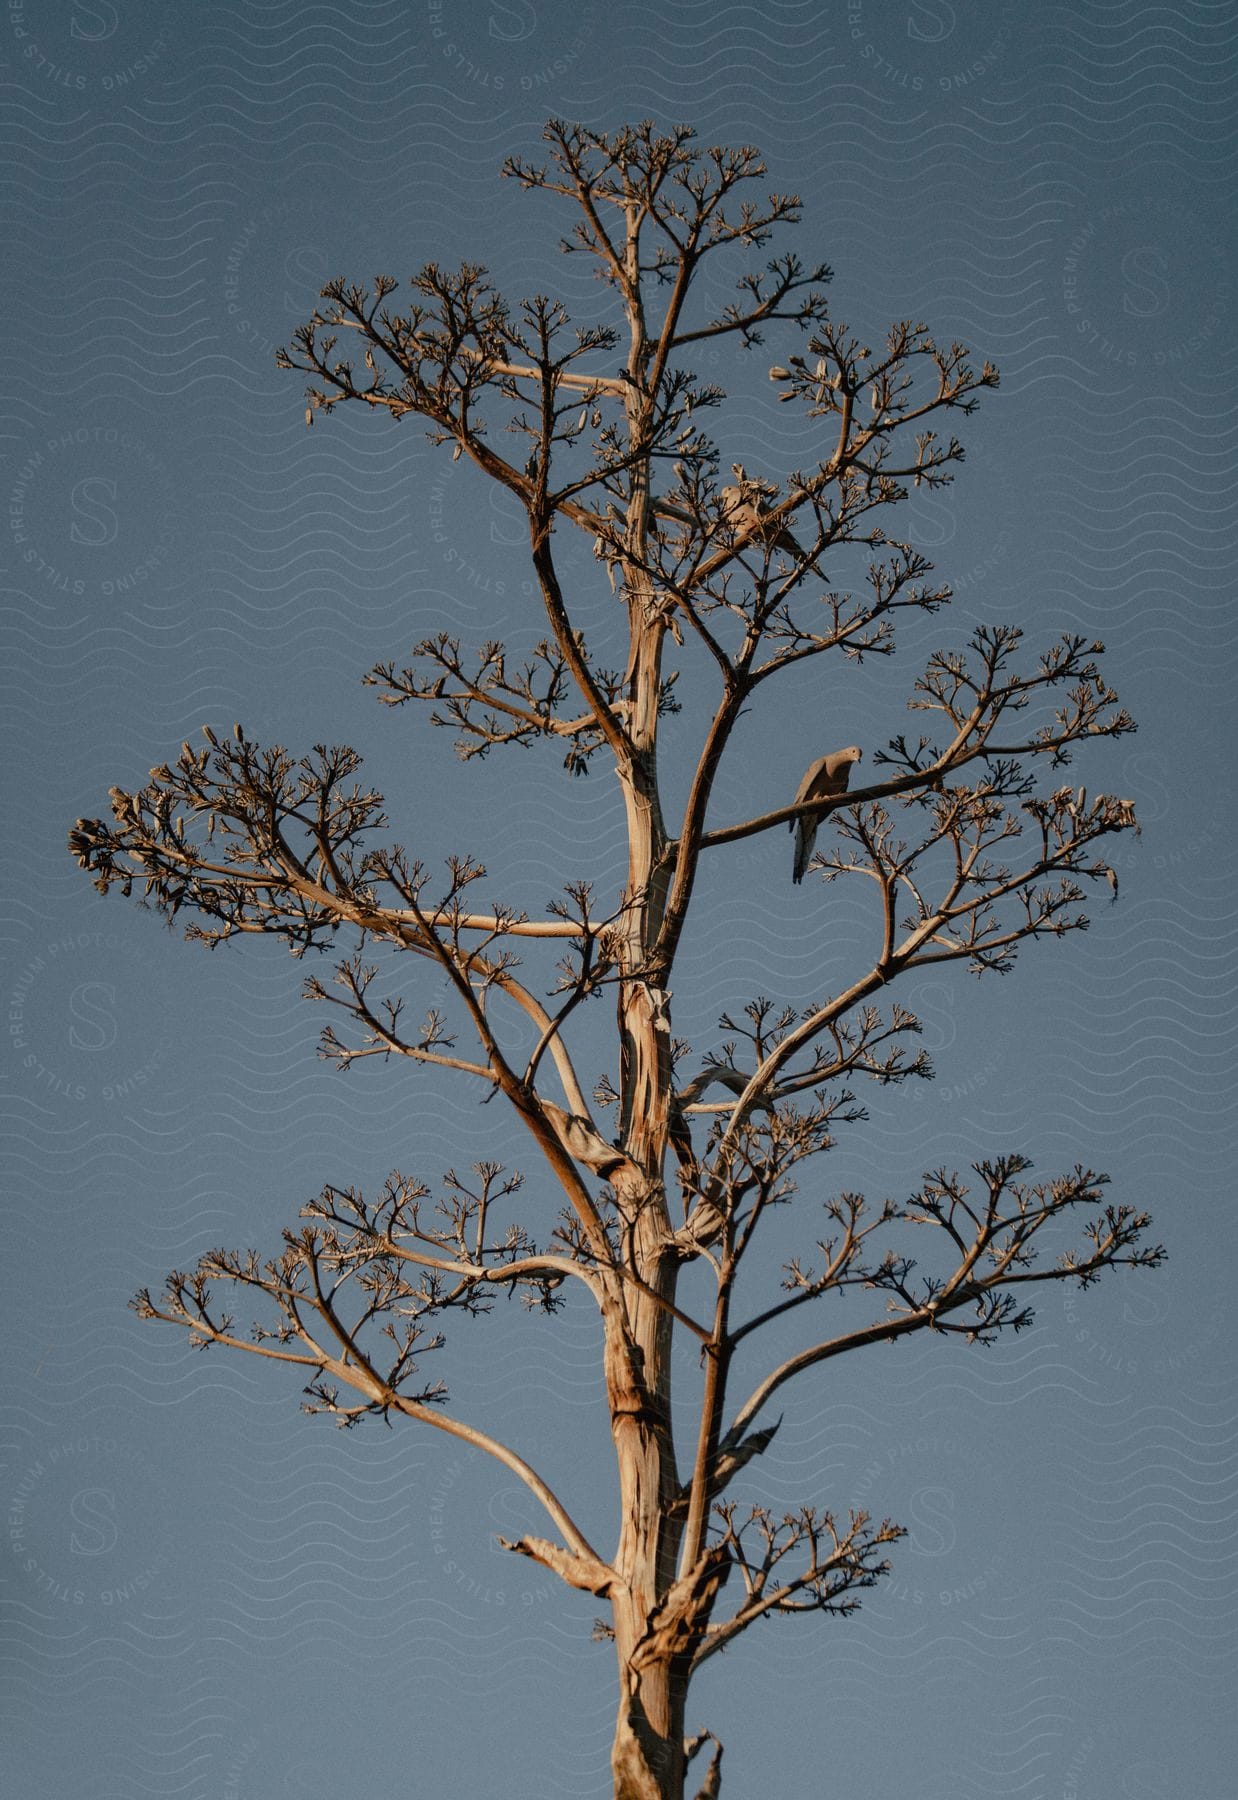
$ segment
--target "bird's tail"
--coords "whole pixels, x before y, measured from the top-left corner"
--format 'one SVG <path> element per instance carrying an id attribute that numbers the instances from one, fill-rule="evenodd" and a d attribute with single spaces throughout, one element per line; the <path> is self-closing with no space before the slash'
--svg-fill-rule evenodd
<path id="1" fill-rule="evenodd" d="M 803 819 L 793 822 L 796 832 L 795 850 L 792 879 L 794 884 L 800 884 L 806 869 L 815 836 L 815 829 L 811 832 L 806 829 Z"/>

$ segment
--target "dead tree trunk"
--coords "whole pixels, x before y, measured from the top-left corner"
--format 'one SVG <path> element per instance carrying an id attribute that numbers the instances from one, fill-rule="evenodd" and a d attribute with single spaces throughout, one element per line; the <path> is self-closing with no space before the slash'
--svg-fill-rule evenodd
<path id="1" fill-rule="evenodd" d="M 681 1528 L 671 1511 L 677 1484 L 670 1421 L 669 1315 L 651 1299 L 639 1294 L 629 1312 L 632 1342 L 627 1360 L 635 1378 L 628 1387 L 612 1384 L 610 1401 L 620 1489 L 621 1523 L 613 1564 L 620 1579 L 611 1597 L 619 1674 L 619 1701 L 612 1764 L 616 1800 L 679 1800 L 683 1792 L 683 1741 L 686 1670 L 675 1668 L 661 1628 L 667 1598 L 673 1587 Z M 660 1235 L 659 1206 L 648 1206 L 635 1228 L 638 1239 Z M 650 1287 L 666 1295 L 673 1290 L 674 1270 L 664 1264 L 661 1274 L 650 1267 Z"/>

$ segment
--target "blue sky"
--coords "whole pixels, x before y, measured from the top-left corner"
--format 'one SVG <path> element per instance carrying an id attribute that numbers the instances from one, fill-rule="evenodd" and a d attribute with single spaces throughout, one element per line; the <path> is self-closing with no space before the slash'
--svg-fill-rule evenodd
<path id="1" fill-rule="evenodd" d="M 300 381 L 272 361 L 329 276 L 482 259 L 512 296 L 547 288 L 586 313 L 598 291 L 553 249 L 564 217 L 497 178 L 505 155 L 536 152 L 544 118 L 690 120 L 704 141 L 759 143 L 774 187 L 802 193 L 804 221 L 785 241 L 834 267 L 833 307 L 867 337 L 910 315 L 1000 364 L 1004 382 L 963 430 L 969 453 L 953 489 L 906 503 L 906 529 L 957 591 L 951 610 L 905 629 L 898 658 L 828 688 L 800 682 L 774 720 L 753 717 L 717 788 L 719 819 L 778 805 L 824 749 L 892 736 L 923 655 L 985 621 L 1024 623 L 1033 648 L 1070 629 L 1096 636 L 1140 732 L 1078 764 L 1078 780 L 1136 798 L 1144 833 L 1120 851 L 1120 903 L 1095 905 L 1089 934 L 1027 951 L 1002 982 L 930 970 L 911 993 L 939 1074 L 919 1092 L 870 1094 L 871 1121 L 842 1138 L 823 1182 L 904 1195 L 927 1167 L 1017 1148 L 1047 1173 L 1080 1161 L 1111 1172 L 1116 1197 L 1153 1211 L 1168 1268 L 1079 1295 L 1046 1290 L 1035 1331 L 987 1352 L 935 1345 L 872 1353 L 797 1394 L 752 1493 L 774 1506 L 862 1504 L 911 1528 L 858 1618 L 764 1625 L 709 1668 L 691 1713 L 727 1740 L 726 1791 L 871 1799 L 896 1791 L 1134 1800 L 1227 1793 L 1233 1761 L 1235 1391 L 1223 1315 L 1233 1278 L 1234 819 L 1235 217 L 1238 24 L 1232 5 L 834 0 L 829 4 L 412 3 L 167 5 L 11 4 L 0 23 L 10 214 L 5 452 L 5 1166 L 9 1383 L 0 1420 L 8 1541 L 1 1563 L 8 1781 L 25 1800 L 174 1794 L 188 1800 L 368 1793 L 604 1796 L 612 1713 L 611 1652 L 588 1641 L 594 1604 L 500 1554 L 492 1538 L 536 1525 L 522 1494 L 453 1446 L 368 1424 L 348 1435 L 298 1413 L 298 1383 L 250 1360 L 198 1354 L 125 1311 L 128 1294 L 220 1242 L 269 1248 L 318 1188 L 520 1153 L 508 1124 L 473 1091 L 366 1065 L 343 1077 L 313 1054 L 321 1016 L 299 999 L 301 971 L 273 944 L 205 952 L 116 898 L 100 901 L 64 853 L 65 829 L 210 723 L 305 748 L 324 738 L 358 746 L 403 835 L 431 858 L 460 847 L 486 860 L 496 894 L 533 907 L 581 872 L 615 880 L 623 813 L 603 772 L 570 783 L 551 755 L 460 766 L 445 734 L 378 706 L 359 675 L 439 628 L 469 639 L 536 634 L 515 520 L 410 426 L 339 416 L 305 431 Z M 677 978 L 675 1027 L 707 1046 L 717 1014 L 759 989 L 798 998 L 866 928 L 836 888 L 791 887 L 786 833 L 718 856 Z M 451 1335 L 449 1372 L 462 1415 L 498 1425 L 563 1483 L 602 1536 L 610 1518 L 592 1319 L 574 1309 L 552 1324 L 506 1313 Z M 744 363 L 701 367 L 732 393 L 716 430 L 725 458 L 775 476 L 807 453 L 771 400 L 765 368 L 795 346 L 773 339 Z M 582 615 L 600 635 L 614 619 L 587 554 L 575 569 Z"/>

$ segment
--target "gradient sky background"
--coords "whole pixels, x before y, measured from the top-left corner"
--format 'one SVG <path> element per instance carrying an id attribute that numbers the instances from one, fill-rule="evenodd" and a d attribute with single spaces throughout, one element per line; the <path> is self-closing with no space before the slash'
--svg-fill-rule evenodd
<path id="1" fill-rule="evenodd" d="M 1107 641 L 1107 670 L 1142 729 L 1078 767 L 1076 779 L 1136 798 L 1144 832 L 1120 850 L 1121 903 L 1094 903 L 1091 933 L 1027 951 L 1004 982 L 938 971 L 900 996 L 923 1015 L 939 1079 L 916 1093 L 868 1094 L 873 1120 L 846 1135 L 817 1184 L 904 1196 L 924 1168 L 1018 1148 L 1046 1174 L 1079 1160 L 1112 1173 L 1116 1197 L 1152 1209 L 1170 1264 L 1084 1294 L 1046 1289 L 1033 1332 L 984 1352 L 936 1342 L 868 1353 L 789 1397 L 780 1441 L 745 1490 L 775 1506 L 862 1504 L 911 1528 L 892 1575 L 852 1621 L 781 1621 L 752 1631 L 696 1685 L 690 1717 L 726 1740 L 726 1795 L 1137 1800 L 1232 1793 L 1237 1405 L 1226 1317 L 1233 1286 L 1234 754 L 1236 6 L 873 0 L 785 3 L 208 4 L 11 3 L 0 20 L 8 189 L 5 653 L 6 1198 L 3 1637 L 6 1790 L 27 1800 L 318 1800 L 346 1795 L 606 1795 L 613 1653 L 587 1640 L 596 1604 L 496 1550 L 493 1535 L 540 1527 L 521 1490 L 434 1434 L 301 1418 L 296 1375 L 185 1344 L 124 1310 L 131 1291 L 220 1242 L 269 1249 L 318 1187 L 522 1154 L 508 1124 L 472 1090 L 366 1064 L 345 1078 L 313 1055 L 322 1013 L 298 999 L 302 971 L 273 943 L 202 952 L 119 899 L 99 900 L 64 852 L 65 830 L 210 722 L 304 749 L 323 738 L 359 746 L 403 836 L 431 859 L 452 846 L 485 858 L 496 894 L 536 907 L 576 874 L 613 882 L 621 865 L 621 806 L 604 772 L 571 783 L 550 754 L 459 766 L 446 733 L 378 706 L 359 674 L 439 627 L 471 640 L 532 634 L 517 520 L 410 425 L 340 415 L 305 431 L 300 381 L 272 361 L 329 276 L 483 259 L 512 296 L 547 288 L 584 310 L 598 290 L 551 250 L 566 215 L 497 179 L 505 154 L 535 153 L 549 112 L 605 127 L 647 115 L 764 150 L 771 186 L 803 194 L 804 224 L 781 241 L 834 266 L 833 307 L 868 337 L 909 315 L 999 363 L 1004 386 L 964 428 L 970 455 L 951 491 L 906 505 L 906 529 L 957 589 L 950 611 L 906 628 L 894 662 L 791 691 L 775 719 L 754 718 L 716 793 L 719 821 L 777 805 L 825 748 L 890 737 L 924 653 L 982 621 L 1023 622 L 1035 649 L 1069 628 Z M 675 986 L 676 1030 L 707 1047 L 722 1009 L 828 985 L 863 916 L 836 888 L 790 886 L 788 837 L 719 855 Z M 446 1366 L 462 1415 L 503 1430 L 604 1540 L 611 1522 L 593 1319 L 576 1308 L 552 1324 L 507 1311 L 451 1331 Z M 775 407 L 764 370 L 795 346 L 777 338 L 718 378 L 735 396 L 716 431 L 725 456 L 771 476 L 807 458 L 812 439 Z M 590 631 L 612 628 L 609 594 L 587 554 L 577 565 Z"/>

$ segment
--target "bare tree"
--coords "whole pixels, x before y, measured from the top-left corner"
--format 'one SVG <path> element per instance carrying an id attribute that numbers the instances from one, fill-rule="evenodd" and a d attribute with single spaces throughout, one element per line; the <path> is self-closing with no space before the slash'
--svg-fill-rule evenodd
<path id="1" fill-rule="evenodd" d="M 735 299 L 712 318 L 689 307 L 705 259 L 757 247 L 800 217 L 795 196 L 744 197 L 766 172 L 752 147 L 699 149 L 687 127 L 598 132 L 552 120 L 545 167 L 510 159 L 504 174 L 575 209 L 564 251 L 595 260 L 611 319 L 574 328 L 563 305 L 542 295 L 509 306 L 480 265 L 422 268 L 401 307 L 389 276 L 366 288 L 337 279 L 279 363 L 310 375 L 309 420 L 347 402 L 426 421 L 431 439 L 517 497 L 548 630 L 518 666 L 496 642 L 471 653 L 442 633 L 366 676 L 389 705 L 423 705 L 470 759 L 502 746 L 558 741 L 567 771 L 613 766 L 626 808 L 628 870 L 622 892 L 600 898 L 577 870 L 543 917 L 472 909 L 481 866 L 461 855 L 439 876 L 383 833 L 382 797 L 359 781 L 355 751 L 318 745 L 305 757 L 209 731 L 135 793 L 112 790 L 113 822 L 78 820 L 70 845 L 101 888 L 139 894 L 208 945 L 247 931 L 279 936 L 298 957 L 352 927 L 360 947 L 307 993 L 335 1009 L 322 1050 L 343 1067 L 375 1055 L 462 1071 L 502 1093 L 528 1133 L 555 1201 L 536 1229 L 507 1221 L 519 1178 L 490 1163 L 432 1186 L 396 1172 L 376 1199 L 328 1185 L 272 1260 L 217 1249 L 135 1302 L 141 1315 L 306 1371 L 311 1412 L 407 1418 L 475 1445 L 514 1472 L 540 1500 L 553 1532 L 506 1545 L 608 1603 L 620 1677 L 613 1792 L 624 1800 L 681 1797 L 695 1755 L 707 1765 L 697 1800 L 719 1793 L 722 1748 L 711 1732 L 684 1740 L 691 1676 L 756 1620 L 775 1614 L 853 1611 L 902 1531 L 865 1513 L 739 1505 L 727 1490 L 776 1435 L 770 1405 L 790 1383 L 844 1353 L 925 1330 L 985 1343 L 1028 1324 L 1030 1286 L 1159 1262 L 1143 1213 L 1105 1200 L 1105 1177 L 1085 1168 L 1033 1182 L 1021 1154 L 979 1156 L 966 1176 L 940 1167 L 905 1204 L 831 1197 L 821 1238 L 772 1279 L 750 1254 L 769 1211 L 790 1200 L 841 1124 L 863 1118 L 852 1085 L 928 1076 L 915 1017 L 884 992 L 909 971 L 947 962 L 1004 973 L 1022 941 L 1083 930 L 1085 885 L 1113 879 L 1102 840 L 1136 827 L 1131 802 L 1054 783 L 1076 745 L 1134 729 L 1098 668 L 1102 646 L 1070 634 L 1029 658 L 1017 629 L 994 625 L 930 657 L 909 701 L 927 728 L 870 754 L 874 779 L 861 786 L 858 745 L 812 765 L 795 801 L 753 817 L 719 821 L 710 796 L 739 719 L 802 663 L 889 654 L 899 612 L 933 613 L 950 598 L 925 559 L 886 526 L 909 484 L 942 486 L 963 451 L 940 421 L 970 411 L 998 375 L 913 321 L 895 324 L 874 353 L 826 308 L 827 271 L 784 253 L 740 274 Z M 596 1304 L 622 1523 L 612 1550 L 591 1543 L 568 1504 L 516 1450 L 464 1421 L 423 1367 L 448 1312 L 475 1313 L 510 1291 L 552 1314 L 574 1281 Z M 876 950 L 833 992 L 737 1003 L 712 1048 L 672 1037 L 671 987 L 702 855 L 789 826 L 820 877 L 868 882 Z M 699 345 L 757 346 L 775 325 L 799 346 L 769 376 L 820 439 L 820 459 L 770 482 L 721 461 L 701 422 L 724 396 L 680 365 Z M 583 531 L 627 621 L 627 666 L 605 670 L 572 615 L 555 528 Z M 667 823 L 657 758 L 660 724 L 682 671 L 704 718 L 681 816 Z M 377 998 L 374 942 L 421 958 L 450 997 L 412 1025 L 400 1000 Z M 617 1006 L 618 1068 L 587 1097 L 574 1054 L 581 1003 L 606 990 Z M 803 1321 L 802 1344 L 745 1393 L 732 1378 L 739 1347 L 792 1314 Z M 671 1345 L 684 1332 L 700 1348 L 700 1392 L 672 1406 Z M 834 590 L 824 569 L 849 545 L 868 567 L 856 593 Z M 269 1315 L 247 1333 L 230 1309 L 266 1303 Z M 496 417 L 518 448 L 498 449 Z"/>

